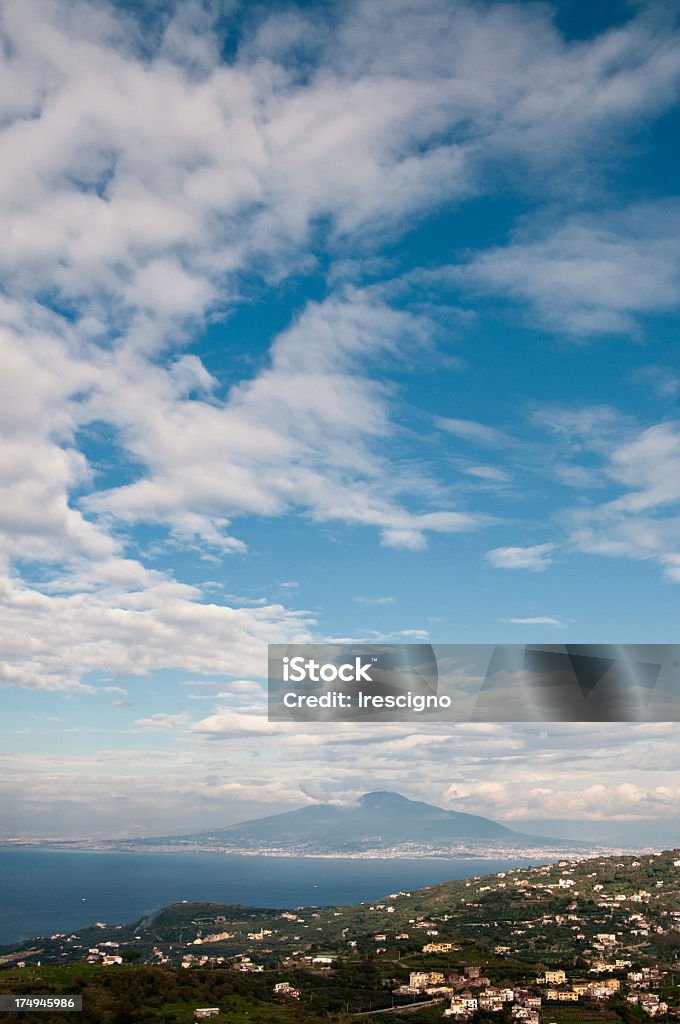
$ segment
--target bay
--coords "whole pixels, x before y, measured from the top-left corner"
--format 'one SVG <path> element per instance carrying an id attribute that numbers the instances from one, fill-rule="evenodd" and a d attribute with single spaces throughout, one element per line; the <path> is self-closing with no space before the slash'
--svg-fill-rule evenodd
<path id="1" fill-rule="evenodd" d="M 443 881 L 497 872 L 534 863 L 525 860 L 401 859 L 308 858 L 224 855 L 208 853 L 148 853 L 69 851 L 17 847 L 0 849 L 0 945 L 14 944 L 34 936 L 67 933 L 100 920 L 109 924 L 132 922 L 155 909 L 183 900 L 211 901 L 277 908 L 316 905 L 339 905 L 375 900 L 392 892 L 420 888 Z"/>

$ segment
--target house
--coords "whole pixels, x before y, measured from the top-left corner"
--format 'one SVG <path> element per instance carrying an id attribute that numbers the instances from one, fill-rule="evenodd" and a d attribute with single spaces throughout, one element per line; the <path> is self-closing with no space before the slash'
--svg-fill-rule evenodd
<path id="1" fill-rule="evenodd" d="M 549 984 L 564 984 L 566 981 L 566 973 L 562 970 L 546 970 L 543 976 L 538 979 L 540 983 Z"/>
<path id="2" fill-rule="evenodd" d="M 197 1020 L 205 1019 L 217 1016 L 220 1014 L 220 1009 L 216 1007 L 209 1008 L 197 1008 L 194 1012 L 194 1018 Z"/>
<path id="3" fill-rule="evenodd" d="M 445 977 L 443 973 L 435 971 L 427 972 L 411 972 L 409 978 L 409 988 L 421 991 L 430 986 L 445 985 Z"/>
<path id="4" fill-rule="evenodd" d="M 538 1010 L 523 1006 L 514 1006 L 511 1011 L 513 1019 L 523 1022 L 523 1024 L 539 1024 L 540 1020 L 540 1014 Z"/>
<path id="5" fill-rule="evenodd" d="M 284 996 L 289 998 L 298 999 L 300 998 L 300 991 L 292 986 L 287 982 L 280 982 L 275 984 L 273 989 L 274 995 L 280 996 Z"/>
<path id="6" fill-rule="evenodd" d="M 478 998 L 478 1009 L 490 1012 L 503 1012 L 503 1003 L 499 997 L 495 995 L 491 995 L 487 993 L 482 993 Z"/>
<path id="7" fill-rule="evenodd" d="M 469 993 L 463 993 L 462 995 L 453 995 L 449 1009 L 444 1011 L 445 1016 L 467 1017 L 473 1014 L 478 1008 L 478 1001 L 476 997 L 472 997 Z"/>

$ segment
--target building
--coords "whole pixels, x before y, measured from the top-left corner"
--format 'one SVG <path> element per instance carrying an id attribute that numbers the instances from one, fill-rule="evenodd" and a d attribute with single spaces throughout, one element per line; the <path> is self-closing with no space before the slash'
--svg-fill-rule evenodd
<path id="1" fill-rule="evenodd" d="M 209 1008 L 197 1008 L 194 1012 L 194 1018 L 197 1020 L 205 1019 L 217 1016 L 220 1014 L 220 1009 L 216 1007 Z"/>
<path id="2" fill-rule="evenodd" d="M 465 1017 L 470 1016 L 478 1009 L 478 1001 L 476 997 L 472 997 L 469 993 L 463 993 L 462 995 L 453 995 L 450 1006 L 445 1012 L 445 1016 Z"/>
<path id="3" fill-rule="evenodd" d="M 514 1006 L 511 1011 L 513 1019 L 522 1022 L 525 1024 L 539 1024 L 540 1020 L 540 1011 L 524 1006 Z"/>
<path id="4" fill-rule="evenodd" d="M 292 986 L 287 982 L 280 982 L 275 984 L 273 989 L 274 995 L 280 996 L 284 996 L 288 998 L 299 999 L 301 994 L 300 991 Z"/>
<path id="5" fill-rule="evenodd" d="M 419 972 L 411 972 L 409 978 L 409 988 L 414 990 L 423 991 L 429 986 L 445 985 L 445 977 L 443 973 L 435 971 L 427 972 Z"/>
<path id="6" fill-rule="evenodd" d="M 564 984 L 566 981 L 566 973 L 562 970 L 546 970 L 540 981 L 541 983 L 548 984 Z"/>
<path id="7" fill-rule="evenodd" d="M 503 1002 L 498 996 L 487 993 L 481 993 L 478 998 L 478 1009 L 490 1012 L 503 1012 Z"/>

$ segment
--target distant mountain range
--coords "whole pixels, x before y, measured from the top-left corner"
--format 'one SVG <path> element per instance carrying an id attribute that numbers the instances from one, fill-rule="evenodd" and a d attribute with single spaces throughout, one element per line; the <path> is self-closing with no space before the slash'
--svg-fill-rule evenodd
<path id="1" fill-rule="evenodd" d="M 352 806 L 316 804 L 285 812 L 245 821 L 220 829 L 186 835 L 117 841 L 111 845 L 116 848 L 136 849 L 213 850 L 228 853 L 341 856 L 493 856 L 503 851 L 517 855 L 537 851 L 588 850 L 587 844 L 524 835 L 482 816 L 446 810 L 424 802 L 411 800 L 395 792 L 379 791 L 365 794 Z"/>

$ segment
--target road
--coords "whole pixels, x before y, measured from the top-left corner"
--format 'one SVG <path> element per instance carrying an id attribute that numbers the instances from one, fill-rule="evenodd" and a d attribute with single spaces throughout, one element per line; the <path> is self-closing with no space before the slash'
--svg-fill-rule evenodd
<path id="1" fill-rule="evenodd" d="M 359 1013 L 351 1014 L 354 1017 L 391 1013 L 397 1015 L 403 1015 L 414 1012 L 447 1002 L 447 998 L 437 998 L 431 1000 L 412 1003 L 396 1007 L 390 1007 L 383 1009 L 371 1011 L 363 1011 Z"/>

